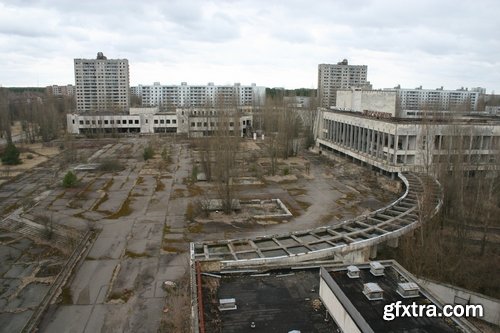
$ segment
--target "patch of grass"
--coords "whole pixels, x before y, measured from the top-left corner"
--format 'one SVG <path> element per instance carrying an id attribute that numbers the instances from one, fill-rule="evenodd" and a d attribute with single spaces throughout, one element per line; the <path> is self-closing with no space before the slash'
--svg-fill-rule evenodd
<path id="1" fill-rule="evenodd" d="M 291 188 L 287 190 L 290 194 L 292 196 L 306 195 L 307 194 L 307 190 L 302 188 Z"/>
<path id="2" fill-rule="evenodd" d="M 164 245 L 162 248 L 164 251 L 172 253 L 180 253 L 187 252 L 185 251 L 187 250 L 183 249 L 170 245 Z"/>
<path id="3" fill-rule="evenodd" d="M 187 229 L 190 233 L 194 233 L 198 234 L 202 232 L 203 230 L 203 225 L 199 223 L 195 223 L 197 224 L 190 224 Z"/>
<path id="4" fill-rule="evenodd" d="M 304 211 L 308 209 L 311 205 L 309 202 L 299 200 L 295 200 L 297 203 Z"/>
<path id="5" fill-rule="evenodd" d="M 136 185 L 140 185 L 143 184 L 144 180 L 143 177 L 139 176 L 136 181 Z"/>
<path id="6" fill-rule="evenodd" d="M 321 224 L 325 224 L 331 222 L 334 216 L 333 214 L 325 214 L 327 215 L 322 215 L 319 221 L 320 221 Z"/>
<path id="7" fill-rule="evenodd" d="M 169 234 L 171 230 L 171 227 L 168 225 L 164 225 L 163 230 L 163 235 Z"/>
<path id="8" fill-rule="evenodd" d="M 94 206 L 93 209 L 94 211 L 98 211 L 101 204 L 108 200 L 108 193 L 105 193 Z"/>
<path id="9" fill-rule="evenodd" d="M 173 193 L 170 198 L 171 199 L 181 198 L 185 196 L 184 194 L 184 190 L 182 189 L 175 189 Z"/>
<path id="10" fill-rule="evenodd" d="M 129 195 L 129 197 L 127 197 L 118 211 L 108 216 L 107 215 L 107 219 L 117 219 L 121 217 L 127 216 L 131 214 L 133 210 L 130 207 L 131 200 Z"/>
<path id="11" fill-rule="evenodd" d="M 13 203 L 15 204 L 12 204 L 8 206 L 3 210 L 2 214 L 6 214 L 5 215 L 12 213 L 15 210 L 20 207 L 17 203 Z"/>
<path id="12" fill-rule="evenodd" d="M 116 291 L 109 294 L 108 299 L 109 300 L 120 300 L 124 302 L 125 303 L 128 301 L 133 294 L 133 291 L 128 289 L 126 289 L 122 291 Z"/>
<path id="13" fill-rule="evenodd" d="M 191 197 L 195 196 L 202 195 L 204 192 L 202 188 L 196 185 L 190 184 L 192 185 L 188 185 L 188 190 L 190 198 Z"/>
<path id="14" fill-rule="evenodd" d="M 108 192 L 109 188 L 110 189 L 114 182 L 114 180 L 112 177 L 105 185 L 102 189 L 103 191 Z"/>
<path id="15" fill-rule="evenodd" d="M 61 304 L 68 305 L 69 305 L 73 304 L 72 297 L 72 295 L 70 287 L 66 286 L 67 287 L 62 288 L 61 295 Z"/>
<path id="16" fill-rule="evenodd" d="M 77 213 L 72 216 L 74 217 L 84 219 L 86 219 L 83 214 L 85 213 L 83 212 L 79 212 L 81 213 Z"/>
<path id="17" fill-rule="evenodd" d="M 148 254 L 144 253 L 137 253 L 132 251 L 126 250 L 125 252 L 125 256 L 131 258 L 137 258 L 152 257 Z"/>
<path id="18" fill-rule="evenodd" d="M 156 178 L 156 183 L 155 192 L 159 192 L 164 190 L 165 188 L 165 184 L 163 183 L 159 177 Z"/>
<path id="19" fill-rule="evenodd" d="M 193 222 L 197 215 L 197 210 L 194 203 L 190 202 L 189 202 L 186 208 L 185 217 L 188 221 Z"/>

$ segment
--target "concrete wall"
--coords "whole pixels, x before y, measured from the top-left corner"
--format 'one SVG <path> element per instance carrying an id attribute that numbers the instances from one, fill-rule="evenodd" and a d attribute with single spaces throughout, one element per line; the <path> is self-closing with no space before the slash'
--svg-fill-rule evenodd
<path id="1" fill-rule="evenodd" d="M 333 292 L 328 286 L 323 278 L 321 278 L 320 283 L 319 296 L 328 311 L 343 332 L 362 333 L 353 320 L 342 305 Z"/>
<path id="2" fill-rule="evenodd" d="M 445 284 L 423 279 L 419 279 L 418 282 L 431 292 L 444 303 L 449 304 L 464 304 L 463 302 L 468 300 L 468 304 L 482 304 L 484 311 L 484 317 L 482 319 L 495 325 L 500 325 L 500 300 L 496 299 L 451 285 Z"/>
<path id="3" fill-rule="evenodd" d="M 339 90 L 337 92 L 336 107 L 341 109 L 352 110 L 357 112 L 361 112 L 365 110 L 389 113 L 394 117 L 396 110 L 396 92 L 364 90 Z"/>

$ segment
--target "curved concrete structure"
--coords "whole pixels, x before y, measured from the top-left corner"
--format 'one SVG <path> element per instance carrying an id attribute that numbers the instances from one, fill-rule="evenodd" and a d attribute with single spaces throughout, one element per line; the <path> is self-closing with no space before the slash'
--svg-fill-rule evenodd
<path id="1" fill-rule="evenodd" d="M 361 251 L 369 250 L 378 244 L 390 240 L 394 240 L 417 227 L 422 220 L 428 219 L 437 213 L 442 204 L 442 194 L 440 185 L 435 179 L 421 174 L 407 173 L 398 175 L 405 187 L 405 191 L 402 196 L 387 206 L 367 214 L 329 226 L 283 234 L 259 237 L 251 239 L 239 239 L 205 242 L 191 244 L 192 259 L 199 261 L 217 261 L 224 268 L 243 266 L 263 265 L 271 263 L 295 263 L 347 255 Z"/>

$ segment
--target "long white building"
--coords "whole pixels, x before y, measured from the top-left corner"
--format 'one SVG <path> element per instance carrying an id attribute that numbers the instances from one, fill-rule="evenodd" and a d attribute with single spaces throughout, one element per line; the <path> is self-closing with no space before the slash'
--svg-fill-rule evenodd
<path id="1" fill-rule="evenodd" d="M 74 63 L 76 100 L 77 113 L 94 112 L 126 112 L 129 108 L 129 65 L 127 59 L 107 59 L 100 51 L 95 59 L 74 59 Z"/>
<path id="2" fill-rule="evenodd" d="M 265 99 L 265 87 L 259 86 L 255 84 L 247 85 L 243 85 L 236 83 L 233 85 L 215 85 L 211 82 L 206 85 L 188 85 L 185 81 L 178 85 L 161 85 L 158 81 L 151 85 L 139 85 L 131 88 L 131 93 L 141 97 L 143 107 L 152 107 L 159 106 L 169 109 L 173 109 L 181 107 L 209 107 L 232 106 L 259 106 L 263 104 Z"/>
<path id="3" fill-rule="evenodd" d="M 470 90 L 462 88 L 455 90 L 446 90 L 442 87 L 438 89 L 422 89 L 422 86 L 414 89 L 406 89 L 398 87 L 384 89 L 384 91 L 394 91 L 397 95 L 397 108 L 402 111 L 401 117 L 407 115 L 411 116 L 415 115 L 413 111 L 431 110 L 446 111 L 459 110 L 463 112 L 468 112 L 477 110 L 481 89 L 477 88 Z"/>

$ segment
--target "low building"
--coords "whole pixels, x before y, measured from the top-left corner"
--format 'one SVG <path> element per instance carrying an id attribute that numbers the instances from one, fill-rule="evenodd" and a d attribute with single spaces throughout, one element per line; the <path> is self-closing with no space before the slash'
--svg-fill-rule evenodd
<path id="1" fill-rule="evenodd" d="M 212 135 L 217 130 L 219 122 L 223 121 L 228 123 L 229 134 L 234 135 L 237 131 L 241 137 L 250 133 L 252 128 L 253 118 L 252 114 L 236 110 L 229 116 L 225 117 L 221 117 L 221 111 L 213 108 L 207 109 L 177 109 L 176 112 L 159 112 L 159 108 L 131 108 L 129 114 L 107 114 L 103 113 L 71 114 L 67 114 L 67 128 L 69 133 L 76 134 L 103 133 L 140 133 L 144 134 L 161 133 L 178 133 L 186 134 L 190 137 L 199 137 Z"/>
<path id="2" fill-rule="evenodd" d="M 336 105 L 336 109 L 358 112 L 379 112 L 384 113 L 392 117 L 396 117 L 396 93 L 391 91 L 367 90 L 352 88 L 351 89 L 339 90 L 337 92 Z"/>
<path id="3" fill-rule="evenodd" d="M 372 115 L 336 110 L 322 110 L 318 112 L 316 124 L 316 144 L 320 151 L 326 153 L 330 152 L 347 156 L 390 173 L 406 171 L 424 171 L 445 166 L 449 168 L 452 164 L 458 161 L 465 169 L 474 170 L 499 170 L 500 146 L 500 119 L 492 117 L 471 117 L 428 119 L 417 119 L 383 118 L 376 114 Z"/>

